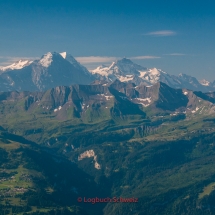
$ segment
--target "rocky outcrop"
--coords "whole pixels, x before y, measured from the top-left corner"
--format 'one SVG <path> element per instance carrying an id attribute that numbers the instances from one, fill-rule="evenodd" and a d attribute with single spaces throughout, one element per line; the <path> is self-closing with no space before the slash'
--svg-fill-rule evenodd
<path id="1" fill-rule="evenodd" d="M 94 150 L 89 150 L 84 152 L 78 156 L 78 161 L 80 161 L 86 158 L 90 158 L 93 157 L 93 159 L 95 163 L 94 162 L 94 167 L 97 169 L 101 169 L 101 167 L 99 163 L 97 161 L 97 156 L 95 154 Z"/>

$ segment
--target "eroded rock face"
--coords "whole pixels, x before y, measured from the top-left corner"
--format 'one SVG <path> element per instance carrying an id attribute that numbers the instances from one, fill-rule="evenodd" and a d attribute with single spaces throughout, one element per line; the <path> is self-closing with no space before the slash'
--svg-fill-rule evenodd
<path id="1" fill-rule="evenodd" d="M 99 163 L 97 161 L 97 154 L 96 156 L 94 150 L 89 150 L 87 151 L 86 151 L 83 153 L 79 155 L 78 160 L 79 161 L 85 158 L 88 158 L 93 157 L 95 162 L 94 167 L 97 169 L 101 169 L 101 167 Z"/>

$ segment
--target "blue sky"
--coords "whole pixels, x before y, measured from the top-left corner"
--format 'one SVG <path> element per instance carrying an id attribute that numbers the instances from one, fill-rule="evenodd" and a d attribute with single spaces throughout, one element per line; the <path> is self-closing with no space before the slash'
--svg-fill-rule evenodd
<path id="1" fill-rule="evenodd" d="M 159 68 L 171 74 L 185 73 L 196 77 L 200 79 L 205 78 L 211 81 L 215 79 L 215 2 L 207 0 L 203 1 L 164 0 L 160 1 L 156 0 L 142 1 L 135 0 L 131 1 L 123 1 L 119 0 L 115 1 L 101 1 L 89 0 L 88 2 L 80 0 L 56 1 L 46 1 L 34 0 L 30 1 L 20 0 L 21 1 L 0 0 L 0 64 L 5 65 L 20 58 L 38 58 L 48 51 L 55 51 L 59 52 L 66 51 L 70 53 L 86 66 L 91 69 L 101 64 L 109 64 L 112 60 L 124 57 L 130 58 L 137 63 L 150 68 L 155 67 Z"/>

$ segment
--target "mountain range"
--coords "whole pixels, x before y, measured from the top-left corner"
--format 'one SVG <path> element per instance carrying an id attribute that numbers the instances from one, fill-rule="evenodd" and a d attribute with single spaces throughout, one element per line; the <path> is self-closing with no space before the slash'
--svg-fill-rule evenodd
<path id="1" fill-rule="evenodd" d="M 129 121 L 132 117 L 134 121 L 143 120 L 148 121 L 148 126 L 160 126 L 166 121 L 175 121 L 196 119 L 210 117 L 215 114 L 215 92 L 203 93 L 199 91 L 193 91 L 185 89 L 174 89 L 161 82 L 156 83 L 150 87 L 142 85 L 138 86 L 132 83 L 127 83 L 116 80 L 114 82 L 107 84 L 79 85 L 63 86 L 52 88 L 43 92 L 30 92 L 26 91 L 22 92 L 15 91 L 11 92 L 0 92 L 0 112 L 1 125 L 6 128 L 8 125 L 7 121 L 11 119 L 13 121 L 11 129 L 16 126 L 20 129 L 22 125 L 19 120 L 22 120 L 23 115 L 24 120 L 37 121 L 41 119 L 45 120 L 50 118 L 50 120 L 65 121 L 72 120 L 74 124 L 81 123 L 97 123 L 109 120 L 120 120 Z M 36 123 L 32 123 L 32 129 L 29 122 L 28 129 L 25 128 L 25 124 L 23 122 L 25 133 L 33 134 L 30 131 L 40 129 L 40 122 L 37 129 Z M 16 118 L 18 121 L 14 122 L 12 118 Z M 41 140 L 33 139 L 33 141 L 42 141 Z"/>
<path id="2" fill-rule="evenodd" d="M 114 62 L 109 66 L 102 65 L 91 71 L 95 75 L 97 79 L 103 80 L 110 81 L 117 79 L 124 82 L 129 82 L 134 83 L 137 85 L 142 84 L 148 86 L 158 82 L 162 82 L 165 83 L 171 87 L 176 88 L 186 88 L 192 90 L 197 90 L 206 92 L 209 91 L 213 91 L 215 88 L 215 81 L 211 83 L 205 80 L 199 81 L 196 78 L 182 73 L 177 76 L 169 74 L 159 69 L 155 68 L 149 69 L 141 66 L 134 63 L 128 59 L 124 58 L 115 62 Z"/>
<path id="3" fill-rule="evenodd" d="M 94 125 L 101 124 L 105 132 L 124 129 L 134 129 L 133 138 L 148 136 L 153 131 L 160 132 L 164 129 L 181 124 L 179 127 L 180 135 L 186 131 L 180 131 L 180 126 L 194 121 L 199 125 L 202 120 L 211 119 L 215 116 L 215 92 L 206 93 L 185 89 L 175 89 L 170 87 L 166 84 L 161 82 L 156 83 L 151 86 L 137 85 L 132 83 L 120 82 L 117 78 L 114 82 L 103 84 L 60 86 L 41 92 L 31 92 L 27 91 L 21 92 L 16 91 L 6 92 L 0 92 L 0 116 L 1 126 L 11 133 L 23 136 L 32 141 L 46 146 L 55 145 L 60 138 L 64 144 L 70 133 L 65 134 L 61 127 L 62 125 L 66 130 L 75 129 L 79 124 L 84 129 Z M 196 127 L 195 122 L 193 130 L 204 129 L 206 127 Z M 214 129 L 209 126 L 209 130 Z M 80 134 L 82 130 L 80 127 Z"/>
<path id="4" fill-rule="evenodd" d="M 214 214 L 215 210 L 214 197 L 215 172 L 214 168 L 215 152 L 214 148 L 215 134 L 215 92 L 206 93 L 184 89 L 175 89 L 162 82 L 155 83 L 151 86 L 137 85 L 133 83 L 122 82 L 117 79 L 112 82 L 87 85 L 58 86 L 41 92 L 19 91 L 0 92 L 0 197 L 0 212 L 4 215 L 4 209 L 19 214 L 45 214 L 98 215 L 121 214 L 126 215 L 135 214 L 142 215 L 146 213 L 150 215 L 187 214 Z M 138 203 L 111 203 L 94 204 L 76 201 L 80 198 L 85 199 L 96 197 L 103 198 L 109 197 L 138 198 Z"/>
<path id="5" fill-rule="evenodd" d="M 176 76 L 170 75 L 160 69 L 150 69 L 140 66 L 125 58 L 112 63 L 109 67 L 103 65 L 94 70 L 89 71 L 79 63 L 70 55 L 66 53 L 49 52 L 40 59 L 33 61 L 22 60 L 1 69 L 0 120 L 0 214 L 49 215 L 55 214 L 68 215 L 107 215 L 111 214 L 128 215 L 171 215 L 190 215 L 215 214 L 215 170 L 214 166 L 215 158 L 215 95 L 213 84 L 203 80 L 199 82 L 196 78 L 183 74 Z M 124 202 L 111 202 L 95 203 L 91 202 L 96 198 L 104 199 L 123 199 Z M 139 202 L 125 202 L 134 198 Z"/>
<path id="6" fill-rule="evenodd" d="M 32 61 L 22 60 L 5 67 L 0 67 L 0 91 L 11 91 L 15 90 L 20 91 L 43 91 L 58 86 L 68 86 L 74 84 L 89 84 L 96 81 L 98 83 L 108 83 L 117 79 L 123 82 L 133 83 L 137 85 L 141 85 L 150 86 L 158 82 L 162 82 L 173 88 L 179 89 L 180 88 L 185 88 L 198 91 L 206 92 L 215 90 L 215 81 L 211 82 L 204 80 L 199 81 L 194 77 L 184 74 L 180 74 L 177 76 L 169 74 L 157 68 L 148 69 L 132 62 L 130 59 L 124 58 L 113 63 L 109 66 L 102 65 L 93 70 L 88 71 L 87 69 L 79 63 L 69 54 L 65 52 L 61 53 L 49 52 L 42 56 L 41 59 Z"/>

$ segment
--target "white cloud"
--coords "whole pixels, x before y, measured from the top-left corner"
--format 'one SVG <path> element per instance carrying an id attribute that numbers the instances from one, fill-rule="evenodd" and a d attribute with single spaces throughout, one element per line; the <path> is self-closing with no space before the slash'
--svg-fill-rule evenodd
<path id="1" fill-rule="evenodd" d="M 175 32 L 171 30 L 164 30 L 160 31 L 156 31 L 147 33 L 144 35 L 155 36 L 171 36 L 176 35 L 176 32 Z"/>
<path id="2" fill-rule="evenodd" d="M 175 56 L 183 56 L 187 54 L 181 53 L 172 53 L 170 54 L 166 54 L 164 55 Z"/>
<path id="3" fill-rule="evenodd" d="M 93 63 L 91 64 L 98 63 L 107 63 L 112 62 L 118 59 L 117 57 L 109 57 L 103 56 L 105 57 L 101 56 L 91 56 L 87 57 L 76 57 L 74 58 L 82 64 L 89 64 Z"/>
<path id="4" fill-rule="evenodd" d="M 157 56 L 137 56 L 135 57 L 131 57 L 129 58 L 135 60 L 139 60 L 152 59 L 156 59 L 161 57 Z"/>

